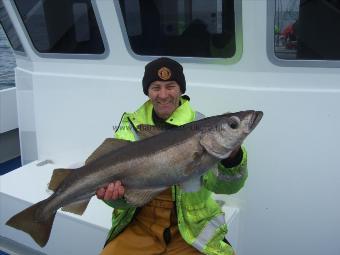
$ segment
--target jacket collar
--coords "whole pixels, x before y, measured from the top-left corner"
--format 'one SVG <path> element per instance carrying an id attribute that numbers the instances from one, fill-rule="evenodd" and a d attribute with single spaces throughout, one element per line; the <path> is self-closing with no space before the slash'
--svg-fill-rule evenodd
<path id="1" fill-rule="evenodd" d="M 183 125 L 190 122 L 194 120 L 195 116 L 195 113 L 191 107 L 189 101 L 181 97 L 181 104 L 172 114 L 166 121 L 167 123 L 178 126 Z M 135 126 L 139 126 L 137 125 L 142 124 L 154 125 L 154 123 L 152 117 L 153 106 L 151 102 L 151 100 L 147 100 L 138 110 L 131 114 L 131 120 Z"/>

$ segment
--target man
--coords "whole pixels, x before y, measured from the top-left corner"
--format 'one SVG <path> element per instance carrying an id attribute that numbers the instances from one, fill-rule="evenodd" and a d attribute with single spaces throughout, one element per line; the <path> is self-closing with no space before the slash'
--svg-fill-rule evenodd
<path id="1" fill-rule="evenodd" d="M 113 224 L 108 236 L 108 240 L 101 254 L 137 255 L 166 254 L 187 255 L 202 254 L 215 255 L 219 254 L 230 255 L 234 253 L 232 248 L 225 238 L 227 230 L 223 214 L 219 206 L 211 197 L 212 192 L 223 194 L 232 194 L 241 189 L 247 177 L 247 156 L 244 148 L 237 148 L 228 158 L 223 160 L 199 179 L 190 181 L 182 185 L 172 187 L 162 193 L 142 208 L 135 208 L 128 205 L 124 200 L 124 188 L 119 181 L 110 184 L 105 188 L 97 189 L 97 197 L 104 200 L 107 204 L 115 208 L 113 214 Z M 188 96 L 182 96 L 186 90 L 186 83 L 182 66 L 177 62 L 171 59 L 163 57 L 155 60 L 146 65 L 143 80 L 143 91 L 150 99 L 133 113 L 124 113 L 120 125 L 115 134 L 116 138 L 133 141 L 138 140 L 137 125 L 142 124 L 155 125 L 163 129 L 170 129 L 205 117 L 200 113 L 195 111 L 191 108 Z"/>

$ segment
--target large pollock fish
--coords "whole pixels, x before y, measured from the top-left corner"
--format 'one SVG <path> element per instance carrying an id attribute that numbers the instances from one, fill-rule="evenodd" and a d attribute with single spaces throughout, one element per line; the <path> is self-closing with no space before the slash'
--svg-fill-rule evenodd
<path id="1" fill-rule="evenodd" d="M 54 192 L 50 197 L 35 204 L 12 217 L 6 224 L 29 234 L 42 248 L 48 241 L 56 213 L 59 208 L 81 215 L 85 210 L 91 198 L 99 187 L 103 187 L 116 180 L 120 180 L 125 188 L 124 199 L 133 206 L 143 206 L 164 190 L 173 185 L 185 182 L 192 178 L 200 176 L 221 159 L 227 158 L 234 149 L 241 145 L 244 140 L 258 124 L 264 114 L 259 111 L 241 111 L 243 112 L 230 113 L 206 118 L 166 131 L 161 131 L 152 126 L 142 125 L 138 126 L 139 131 L 138 135 L 144 139 L 134 142 L 110 138 L 106 139 L 103 143 L 87 160 L 84 166 L 76 169 L 55 169 L 49 186 Z"/>

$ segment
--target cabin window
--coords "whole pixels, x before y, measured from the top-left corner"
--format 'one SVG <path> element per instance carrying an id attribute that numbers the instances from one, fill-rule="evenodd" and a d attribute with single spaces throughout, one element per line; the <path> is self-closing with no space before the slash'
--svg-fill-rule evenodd
<path id="1" fill-rule="evenodd" d="M 13 52 L 10 45 L 9 44 L 5 34 L 3 30 L 0 25 L 0 50 L 1 48 L 0 55 L 0 91 L 5 88 L 11 87 L 15 86 L 14 71 L 15 65 L 16 67 L 15 58 Z"/>
<path id="2" fill-rule="evenodd" d="M 234 0 L 149 0 L 145 1 L 137 0 L 119 0 L 120 5 L 130 46 L 134 53 L 139 55 L 197 57 L 210 58 L 232 58 L 235 54 L 236 49 L 235 34 L 235 23 Z"/>
<path id="3" fill-rule="evenodd" d="M 2 26 L 3 30 L 4 30 L 11 45 L 14 51 L 20 52 L 24 53 L 24 49 L 15 30 L 11 21 L 7 13 L 3 4 L 2 0 L 0 0 L 0 22 Z M 1 41 L 4 42 L 4 38 L 2 38 L 2 32 L 1 34 Z"/>
<path id="4" fill-rule="evenodd" d="M 340 60 L 340 0 L 276 0 L 274 1 L 269 1 L 269 9 L 270 13 L 274 13 L 274 27 L 272 31 L 274 31 L 273 42 L 275 55 L 278 59 L 287 60 L 311 60 Z M 273 2 L 273 7 L 271 2 Z"/>
<path id="5" fill-rule="evenodd" d="M 105 50 L 103 42 L 91 2 L 91 0 L 14 0 L 17 8 L 28 33 L 36 50 L 41 53 L 54 53 L 77 54 L 102 54 Z"/>

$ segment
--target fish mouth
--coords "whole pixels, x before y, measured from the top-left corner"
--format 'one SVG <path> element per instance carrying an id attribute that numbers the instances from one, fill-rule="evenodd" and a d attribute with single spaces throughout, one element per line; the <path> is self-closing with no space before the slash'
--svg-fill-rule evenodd
<path id="1" fill-rule="evenodd" d="M 251 131 L 256 127 L 261 120 L 263 116 L 263 112 L 261 111 L 254 111 L 251 118 L 249 128 L 250 132 Z"/>
<path id="2" fill-rule="evenodd" d="M 263 112 L 261 111 L 255 111 L 253 114 L 253 115 L 251 119 L 251 129 L 253 130 L 255 127 L 256 129 L 257 123 L 258 125 L 261 120 L 263 116 Z"/>

